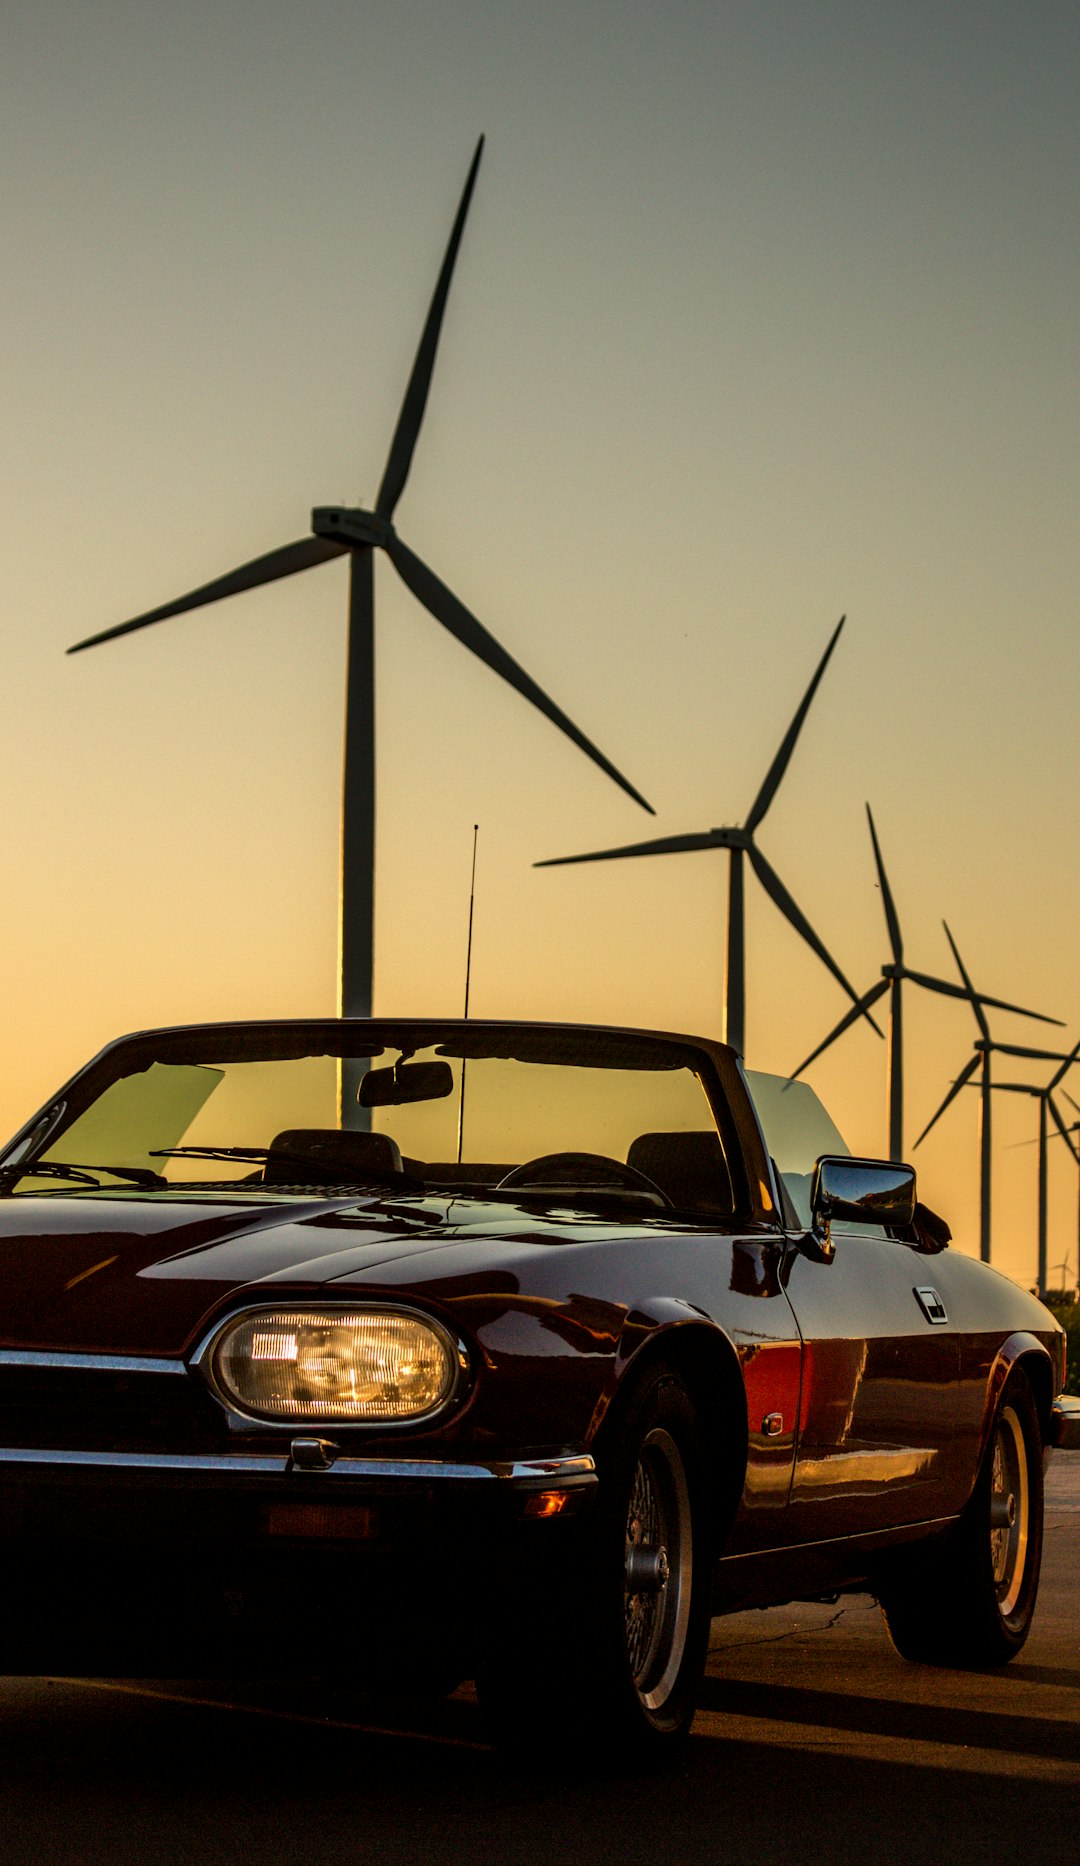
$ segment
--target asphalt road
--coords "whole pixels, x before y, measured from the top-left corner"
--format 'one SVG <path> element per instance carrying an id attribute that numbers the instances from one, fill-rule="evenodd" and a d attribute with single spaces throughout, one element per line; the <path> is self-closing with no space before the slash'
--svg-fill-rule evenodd
<path id="1" fill-rule="evenodd" d="M 714 1623 L 708 1675 L 685 1760 L 663 1777 L 615 1780 L 513 1771 L 485 1744 L 476 1705 L 467 1692 L 426 1713 L 298 1688 L 24 1679 L 0 1680 L 0 1862 L 213 1866 L 431 1863 L 644 1861 L 783 1866 L 919 1862 L 929 1866 L 1063 1863 L 1075 1855 L 1080 1828 L 1080 1453 L 1058 1454 L 1051 1470 L 1042 1590 L 1034 1630 L 1021 1657 L 1000 1673 L 976 1676 L 906 1665 L 893 1654 L 871 1601 L 740 1615 Z"/>

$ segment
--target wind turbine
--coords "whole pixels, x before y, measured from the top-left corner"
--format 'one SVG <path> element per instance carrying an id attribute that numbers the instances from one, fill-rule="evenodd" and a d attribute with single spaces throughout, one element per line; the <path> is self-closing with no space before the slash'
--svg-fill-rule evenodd
<path id="1" fill-rule="evenodd" d="M 1039 1101 L 1037 1230 L 1038 1250 L 1038 1294 L 1045 1300 L 1047 1287 L 1048 1188 L 1048 1114 L 1052 1119 L 1060 1137 L 1064 1140 L 1073 1159 L 1080 1163 L 1080 1154 L 1072 1138 L 1078 1124 L 1066 1124 L 1053 1094 L 1070 1067 L 1080 1058 L 1080 1041 L 1063 1060 L 1049 1083 L 1042 1085 L 1012 1082 L 992 1084 L 994 1092 L 1026 1093 Z"/>
<path id="2" fill-rule="evenodd" d="M 1061 1279 L 1056 1288 L 1060 1290 L 1063 1296 L 1067 1296 L 1070 1300 L 1075 1301 L 1075 1294 L 1076 1286 L 1075 1282 L 1070 1283 L 1070 1276 L 1072 1265 L 1072 1258 L 1067 1256 L 1051 1267 L 1058 1269 L 1061 1274 Z"/>
<path id="3" fill-rule="evenodd" d="M 968 999 L 969 991 L 961 985 L 915 971 L 905 964 L 902 931 L 885 868 L 869 802 L 865 805 L 892 956 L 891 962 L 881 966 L 881 978 L 853 1006 L 793 1074 L 797 1078 L 888 991 L 889 995 L 889 1034 L 887 1090 L 889 1114 L 889 1158 L 897 1162 L 903 1160 L 903 985 L 905 981 L 930 991 L 955 998 Z M 977 993 L 980 1004 L 1053 1023 L 1058 1022 L 1008 1002 Z"/>
<path id="4" fill-rule="evenodd" d="M 1038 1292 L 1041 1298 L 1045 1297 L 1047 1286 L 1048 1188 L 1048 1114 L 1076 1158 L 1076 1153 L 1068 1128 L 1054 1099 L 1053 1091 L 1058 1087 L 1068 1070 L 1080 1056 L 1080 1041 L 1071 1052 L 1060 1057 L 1060 1066 L 1046 1085 L 1014 1082 L 996 1082 L 992 1084 L 992 1092 L 1025 1094 L 1039 1101 L 1037 1239 L 1038 1247 Z"/>
<path id="5" fill-rule="evenodd" d="M 995 1053 L 1037 1060 L 1062 1061 L 1062 1053 L 996 1042 L 992 1039 L 980 996 L 974 988 L 947 923 L 942 923 L 966 989 L 965 995 L 971 1005 L 980 1033 L 973 1046 L 974 1054 L 951 1086 L 943 1101 L 914 1144 L 916 1150 L 954 1099 L 980 1068 L 980 1259 L 989 1263 L 991 1251 L 991 1114 L 992 1076 L 991 1057 Z M 1041 1018 L 1046 1021 L 1060 1026 L 1061 1020 Z"/>
<path id="6" fill-rule="evenodd" d="M 481 136 L 470 167 L 404 397 L 373 511 L 333 506 L 316 507 L 311 514 L 312 535 L 276 549 L 160 607 L 88 638 L 67 651 L 72 654 L 235 594 L 266 584 L 344 555 L 350 559 L 350 578 L 341 843 L 339 1013 L 349 1017 L 367 1017 L 372 1007 L 375 820 L 374 621 L 374 551 L 384 550 L 407 587 L 447 631 L 536 707 L 651 815 L 653 808 L 397 534 L 392 519 L 407 480 L 427 400 L 448 293 L 483 148 Z"/>
<path id="7" fill-rule="evenodd" d="M 744 855 L 748 860 L 764 891 L 854 1001 L 855 991 L 755 842 L 755 832 L 763 820 L 785 774 L 802 727 L 845 620 L 842 616 L 828 643 L 815 672 L 743 824 L 695 833 L 661 838 L 606 850 L 537 862 L 534 867 L 547 867 L 641 856 L 671 854 L 716 849 L 726 850 L 730 856 L 725 994 L 724 1039 L 742 1053 L 745 1049 L 745 984 Z M 868 1011 L 862 1011 L 874 1028 L 878 1028 Z"/>

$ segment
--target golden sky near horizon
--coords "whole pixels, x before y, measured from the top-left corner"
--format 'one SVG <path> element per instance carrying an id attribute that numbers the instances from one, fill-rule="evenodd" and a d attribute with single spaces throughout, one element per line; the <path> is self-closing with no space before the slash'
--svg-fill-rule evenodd
<path id="1" fill-rule="evenodd" d="M 741 821 L 840 613 L 849 619 L 759 843 L 848 975 L 864 989 L 888 955 L 863 806 L 872 803 L 913 966 L 950 976 L 946 916 L 978 985 L 1063 1018 L 1062 1048 L 1080 1035 L 1074 765 L 1080 650 L 1077 626 L 1078 13 L 1065 3 L 734 0 L 734 4 L 373 0 L 1 1 L 0 189 L 5 729 L 0 739 L 9 903 L 0 925 L 5 1037 L 0 1126 L 9 1133 L 81 1060 L 121 1030 L 200 1018 L 324 1014 L 335 1007 L 337 849 L 346 576 L 335 564 L 69 660 L 66 646 L 306 532 L 312 505 L 372 500 L 475 136 L 488 135 L 422 434 L 397 518 L 403 536 L 657 807 L 651 820 L 422 612 L 384 560 L 378 566 L 377 1010 L 456 1014 L 462 997 L 472 824 L 480 823 L 472 1011 L 719 1032 L 727 859 L 709 853 L 540 872 L 537 859 Z M 748 879 L 748 1062 L 789 1070 L 843 1013 L 844 995 Z M 1025 1097 L 997 1099 L 995 1261 L 1025 1282 L 1035 1268 L 1035 1111 Z M 909 1144 L 970 1055 L 968 1009 L 912 993 L 907 1006 Z M 884 1045 L 855 1029 L 810 1076 L 857 1152 L 885 1150 Z M 965 1092 L 915 1159 L 963 1248 L 976 1247 L 976 1097 Z M 1077 1169 L 1054 1143 L 1050 1259 L 1077 1263 Z M 994 1015 L 995 1036 L 1037 1042 L 1043 1027 Z"/>

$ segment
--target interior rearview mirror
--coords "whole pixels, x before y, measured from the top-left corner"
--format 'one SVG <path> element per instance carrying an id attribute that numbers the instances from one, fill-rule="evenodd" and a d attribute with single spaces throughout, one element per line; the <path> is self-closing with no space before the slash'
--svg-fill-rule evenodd
<path id="1" fill-rule="evenodd" d="M 445 1098 L 453 1094 L 454 1084 L 453 1072 L 449 1063 L 441 1061 L 415 1063 L 399 1062 L 396 1066 L 368 1070 L 361 1080 L 358 1092 L 359 1105 L 366 1108 L 402 1105 L 408 1103 Z"/>

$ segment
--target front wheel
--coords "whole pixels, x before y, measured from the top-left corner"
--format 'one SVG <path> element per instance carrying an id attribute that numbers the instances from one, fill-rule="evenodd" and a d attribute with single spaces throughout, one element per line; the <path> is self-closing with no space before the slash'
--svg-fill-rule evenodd
<path id="1" fill-rule="evenodd" d="M 659 1367 L 644 1375 L 597 1456 L 600 1487 L 595 1516 L 573 1562 L 538 1581 L 543 1598 L 515 1601 L 510 1632 L 491 1647 L 478 1687 L 500 1741 L 515 1747 L 556 1747 L 592 1761 L 658 1763 L 675 1753 L 690 1728 L 707 1649 L 710 1586 L 703 1436 L 688 1390 L 671 1370 Z"/>
<path id="2" fill-rule="evenodd" d="M 663 1425 L 654 1425 L 639 1442 L 631 1481 L 624 1528 L 622 1599 L 626 1667 L 643 1716 L 671 1719 L 673 1703 L 684 1680 L 690 1636 L 694 1581 L 694 1531 L 687 1468 L 676 1437 Z"/>
<path id="3" fill-rule="evenodd" d="M 998 1403 L 989 1440 L 971 1498 L 954 1535 L 905 1574 L 893 1573 L 879 1591 L 888 1634 L 901 1656 L 919 1662 L 975 1669 L 1005 1664 L 1021 1649 L 1028 1635 L 1036 1603 L 1041 1556 L 1043 1516 L 1042 1440 L 1034 1401 L 1027 1377 L 1018 1368 L 1009 1376 Z"/>

